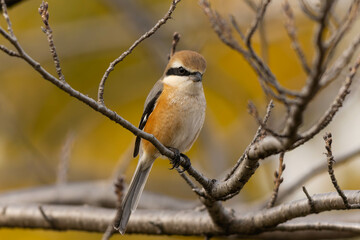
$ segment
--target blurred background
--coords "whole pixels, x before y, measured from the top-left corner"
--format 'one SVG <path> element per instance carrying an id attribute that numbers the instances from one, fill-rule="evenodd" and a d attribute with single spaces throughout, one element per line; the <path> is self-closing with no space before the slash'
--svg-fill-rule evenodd
<path id="1" fill-rule="evenodd" d="M 131 157 L 135 138 L 131 133 L 60 90 L 45 80 L 35 71 L 19 59 L 9 57 L 1 52 L 0 57 L 0 193 L 12 190 L 54 184 L 57 180 L 58 164 L 63 157 L 70 161 L 66 180 L 73 182 L 106 179 L 111 179 L 116 172 L 121 172 L 129 182 L 138 161 Z M 147 93 L 163 73 L 171 46 L 172 36 L 175 31 L 182 35 L 177 50 L 188 49 L 200 52 L 206 59 L 208 64 L 203 83 L 208 106 L 205 124 L 198 140 L 188 154 L 194 166 L 211 178 L 220 178 L 231 168 L 250 142 L 258 127 L 255 121 L 247 112 L 248 100 L 253 101 L 262 115 L 269 100 L 263 93 L 254 72 L 239 54 L 226 47 L 217 37 L 196 1 L 183 0 L 176 9 L 171 20 L 152 37 L 144 41 L 109 75 L 105 90 L 105 104 L 132 123 L 138 125 Z M 157 22 L 169 8 L 170 1 L 160 0 L 91 0 L 63 1 L 49 0 L 50 23 L 53 30 L 54 40 L 66 80 L 74 88 L 96 99 L 99 81 L 110 63 L 124 51 L 140 36 Z M 270 67 L 283 85 L 292 89 L 300 89 L 305 81 L 305 76 L 292 49 L 284 27 L 284 16 L 280 0 L 273 0 L 265 19 L 265 28 L 268 47 L 266 54 Z M 9 9 L 14 31 L 25 50 L 46 69 L 56 75 L 45 34 L 41 30 L 42 23 L 37 10 L 41 0 L 25 0 Z M 359 82 L 355 80 L 351 93 L 344 106 L 326 131 L 333 132 L 333 150 L 335 157 L 360 146 L 358 137 L 360 130 Z M 182 199 L 197 200 L 190 188 L 171 167 L 168 160 L 159 159 L 155 163 L 146 187 L 147 191 L 164 194 Z M 324 161 L 322 133 L 308 143 L 285 155 L 284 187 L 299 175 L 306 173 L 315 162 Z M 248 204 L 269 199 L 273 188 L 273 173 L 277 167 L 277 157 L 263 160 L 260 167 L 242 192 L 232 201 Z M 0 229 L 0 239 L 100 239 L 102 234 L 71 232 L 56 232 L 36 230 Z M 229 14 L 233 15 L 244 32 L 254 18 L 254 13 L 244 1 L 212 1 L 212 6 L 228 20 Z M 307 111 L 303 129 L 307 128 L 318 119 L 329 106 L 346 74 L 346 70 L 327 90 L 321 92 Z M 309 61 L 313 55 L 312 36 L 314 24 L 302 14 L 296 1 L 290 1 L 296 14 L 296 23 L 301 44 Z M 359 189 L 358 161 L 352 161 L 335 169 L 342 189 Z M 305 184 L 311 194 L 333 191 L 328 175 L 324 173 Z M 270 124 L 278 130 L 283 122 L 283 106 L 276 102 Z M 352 31 L 342 42 L 338 54 L 348 45 L 359 26 L 357 22 Z M 121 239 L 185 239 L 185 237 L 162 237 L 126 236 Z M 346 13 L 348 1 L 341 1 L 335 9 L 340 19 Z M 257 33 L 254 40 L 255 50 L 260 51 L 260 39 Z M 293 198 L 304 198 L 300 188 Z M 0 25 L 6 29 L 5 21 L 1 17 Z M 4 39 L 0 37 L 0 44 L 9 45 Z"/>

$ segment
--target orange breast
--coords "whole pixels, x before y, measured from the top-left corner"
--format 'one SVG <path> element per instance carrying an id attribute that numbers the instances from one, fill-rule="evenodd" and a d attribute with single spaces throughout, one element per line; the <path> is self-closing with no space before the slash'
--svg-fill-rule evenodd
<path id="1" fill-rule="evenodd" d="M 146 124 L 144 128 L 144 131 L 153 135 L 165 146 L 170 146 L 172 139 L 176 134 L 177 129 L 179 129 L 179 118 L 175 115 L 179 113 L 178 112 L 174 105 L 171 103 L 171 99 L 169 99 L 169 94 L 173 89 L 169 85 L 164 85 L 163 91 L 159 98 L 153 111 L 150 115 Z M 154 156 L 158 154 L 158 150 L 149 142 L 145 140 L 142 140 L 142 144 L 143 151 L 150 155 Z"/>

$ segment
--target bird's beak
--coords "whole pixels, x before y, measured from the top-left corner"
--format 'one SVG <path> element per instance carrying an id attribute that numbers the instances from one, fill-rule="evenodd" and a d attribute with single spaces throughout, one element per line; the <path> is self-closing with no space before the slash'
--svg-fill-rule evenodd
<path id="1" fill-rule="evenodd" d="M 196 72 L 196 73 L 191 75 L 190 78 L 193 82 L 198 82 L 202 81 L 202 74 L 200 72 Z"/>

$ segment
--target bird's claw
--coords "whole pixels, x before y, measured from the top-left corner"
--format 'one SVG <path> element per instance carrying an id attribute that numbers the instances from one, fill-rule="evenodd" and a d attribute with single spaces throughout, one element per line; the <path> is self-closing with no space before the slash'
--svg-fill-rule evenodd
<path id="1" fill-rule="evenodd" d="M 180 156 L 184 158 L 185 160 L 185 164 L 183 166 L 183 171 L 182 169 L 180 173 L 187 171 L 191 166 L 191 164 L 190 160 L 185 154 L 181 153 L 180 152 Z"/>
<path id="2" fill-rule="evenodd" d="M 175 155 L 173 159 L 170 160 L 170 161 L 173 166 L 169 169 L 171 170 L 180 166 L 181 160 L 181 158 L 182 156 L 184 160 L 185 158 L 185 163 L 183 167 L 183 170 L 178 171 L 181 173 L 182 173 L 190 168 L 191 164 L 190 159 L 184 154 L 179 152 L 179 150 L 175 148 L 169 147 L 168 148 L 172 151 L 173 151 Z"/>

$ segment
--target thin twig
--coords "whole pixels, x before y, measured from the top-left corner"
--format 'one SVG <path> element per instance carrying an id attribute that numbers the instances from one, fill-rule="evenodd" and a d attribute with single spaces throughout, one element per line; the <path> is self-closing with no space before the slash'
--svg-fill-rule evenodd
<path id="1" fill-rule="evenodd" d="M 48 41 L 50 49 L 58 76 L 61 81 L 65 82 L 65 78 L 62 72 L 61 65 L 60 67 L 60 62 L 53 39 L 52 30 L 49 24 L 49 20 L 48 3 L 43 1 L 42 2 L 38 10 L 43 22 L 45 26 L 46 27 L 42 27 L 42 31 L 46 34 Z"/>
<path id="2" fill-rule="evenodd" d="M 262 125 L 259 126 L 255 135 L 253 139 L 246 149 L 244 154 L 239 158 L 237 162 L 231 170 L 226 176 L 223 181 L 225 181 L 227 180 L 233 175 L 240 164 L 245 158 L 247 153 L 251 146 L 257 142 L 262 136 L 263 128 L 263 124 L 266 128 L 266 125 L 270 117 L 271 113 L 271 112 L 274 107 L 273 101 L 271 100 L 268 105 L 266 111 L 266 113 L 262 121 Z"/>
<path id="3" fill-rule="evenodd" d="M 256 63 L 265 74 L 266 77 L 260 77 L 260 81 L 261 79 L 273 85 L 280 94 L 286 93 L 290 95 L 292 95 L 292 91 L 287 91 L 287 89 L 282 88 L 278 83 L 275 77 L 265 62 L 266 62 L 265 59 L 260 59 L 260 58 L 255 52 L 252 46 L 251 39 L 252 41 L 253 36 L 256 31 L 261 25 L 265 16 L 265 14 L 269 4 L 270 4 L 271 0 L 263 0 L 260 6 L 256 8 L 256 17 L 247 31 L 245 35 L 245 37 L 244 42 L 248 49 L 249 54 Z M 285 101 L 285 99 L 276 95 L 279 100 Z M 269 93 L 270 89 L 266 89 L 266 93 Z M 254 6 L 251 8 L 255 8 Z"/>
<path id="4" fill-rule="evenodd" d="M 40 212 L 42 216 L 51 227 L 53 229 L 57 229 L 55 224 L 54 223 L 54 222 L 45 212 L 42 206 L 40 205 L 39 204 L 38 209 Z"/>
<path id="5" fill-rule="evenodd" d="M 338 184 L 334 173 L 333 166 L 335 160 L 332 153 L 332 146 L 331 148 L 332 142 L 332 134 L 330 133 L 325 133 L 324 137 L 323 137 L 325 141 L 325 147 L 327 151 L 326 156 L 327 156 L 328 168 L 328 172 L 329 174 L 334 187 L 343 201 L 346 208 L 350 210 L 351 206 L 349 203 L 347 198 L 343 192 Z"/>
<path id="6" fill-rule="evenodd" d="M 116 205 L 117 208 L 121 207 L 121 204 L 123 200 L 124 194 L 124 188 L 125 190 L 124 181 L 124 177 L 120 176 L 118 176 L 118 177 L 115 183 L 114 182 L 115 189 L 115 193 L 117 197 Z M 113 234 L 117 232 L 117 231 L 114 227 L 114 225 L 119 221 L 118 217 L 120 216 L 116 215 L 113 220 L 108 226 L 102 237 L 102 240 L 109 240 Z"/>
<path id="7" fill-rule="evenodd" d="M 310 129 L 305 132 L 300 136 L 299 141 L 295 142 L 293 146 L 292 145 L 292 149 L 304 143 L 313 137 L 326 127 L 332 120 L 336 114 L 343 105 L 343 103 L 345 99 L 350 92 L 350 87 L 356 74 L 358 67 L 359 69 L 360 63 L 360 55 L 354 64 L 350 69 L 348 76 L 346 78 L 335 99 L 329 108 L 324 114 L 318 121 L 317 123 L 313 125 Z"/>
<path id="8" fill-rule="evenodd" d="M 327 170 L 327 164 L 321 161 L 320 161 L 316 164 L 312 164 L 311 168 L 306 171 L 306 173 L 303 173 L 299 178 L 294 180 L 283 189 L 280 196 L 278 198 L 279 201 L 283 199 L 288 196 L 289 196 L 303 184 L 308 181 L 314 177 Z M 343 164 L 348 162 L 354 159 L 356 159 L 355 157 L 360 154 L 360 147 L 358 147 L 341 155 L 337 157 L 336 156 L 337 161 L 337 165 Z"/>
<path id="9" fill-rule="evenodd" d="M 261 48 L 260 49 L 262 60 L 265 64 L 268 64 L 268 42 L 266 32 L 266 30 L 264 18 L 266 16 L 263 16 L 260 20 L 259 24 L 258 24 L 260 43 Z M 258 76 L 258 80 L 262 89 L 266 96 L 270 97 L 275 97 L 275 99 L 279 99 L 280 100 L 279 98 L 266 83 L 267 81 L 260 76 Z M 251 0 L 246 0 L 245 2 L 255 13 L 256 15 L 260 10 L 261 12 L 261 5 L 260 3 L 258 7 L 255 2 Z M 236 21 L 235 20 L 235 19 L 231 19 L 233 27 L 239 32 L 241 30 L 236 28 L 238 28 Z M 247 38 L 243 35 L 242 39 L 245 43 Z M 251 53 L 252 49 L 250 49 Z"/>
<path id="10" fill-rule="evenodd" d="M 323 63 L 326 56 L 326 50 L 324 46 L 324 40 L 328 17 L 332 6 L 335 1 L 321 1 L 320 19 L 318 23 L 314 32 L 314 36 L 315 40 L 314 43 L 316 52 L 313 58 L 311 72 L 308 77 L 305 85 L 301 91 L 301 97 L 298 98 L 299 104 L 293 106 L 286 121 L 282 134 L 289 136 L 284 143 L 285 148 L 289 149 L 299 138 L 298 133 L 299 128 L 303 121 L 303 115 L 305 110 L 309 104 L 317 94 L 320 88 L 320 83 L 321 77 L 325 70 Z"/>
<path id="11" fill-rule="evenodd" d="M 317 213 L 315 206 L 315 202 L 314 201 L 308 192 L 305 186 L 302 186 L 302 189 L 308 200 L 309 205 L 312 213 Z"/>
<path id="12" fill-rule="evenodd" d="M 172 47 L 170 53 L 169 59 L 173 56 L 176 51 L 176 49 L 177 45 L 180 40 L 181 36 L 178 32 L 175 32 L 173 35 Z"/>
<path id="13" fill-rule="evenodd" d="M 286 138 L 287 136 L 277 133 L 271 129 L 267 127 L 264 123 L 260 118 L 257 110 L 254 104 L 250 101 L 249 100 L 248 106 L 248 110 L 249 114 L 253 116 L 257 122 L 265 132 L 267 132 L 275 137 L 282 138 Z M 274 107 L 273 102 L 272 100 L 271 100 L 268 106 L 268 107 L 272 108 Z"/>
<path id="14" fill-rule="evenodd" d="M 230 20 L 234 28 L 244 42 L 245 36 L 243 32 L 242 32 L 240 27 L 237 22 L 234 16 L 232 15 L 230 15 Z"/>
<path id="15" fill-rule="evenodd" d="M 336 14 L 335 9 L 332 9 L 332 10 L 329 17 L 329 32 L 332 34 L 338 30 L 340 25 L 341 25 L 340 21 L 337 15 Z"/>
<path id="16" fill-rule="evenodd" d="M 328 50 L 327 56 L 326 60 L 324 64 L 326 65 L 331 61 L 336 49 L 338 48 L 336 48 L 341 40 L 344 39 L 345 34 L 349 31 L 353 24 L 359 12 L 360 0 L 355 0 L 351 5 L 345 17 L 337 31 L 334 32 L 325 43 L 325 45 Z"/>
<path id="17" fill-rule="evenodd" d="M 260 10 L 257 12 L 257 16 L 253 23 L 249 29 L 244 41 L 246 45 L 247 50 L 244 49 L 232 35 L 232 29 L 229 25 L 221 15 L 212 9 L 208 0 L 200 0 L 200 5 L 205 13 L 208 17 L 213 29 L 217 34 L 220 39 L 228 46 L 241 54 L 250 65 L 259 77 L 260 83 L 266 94 L 273 98 L 283 102 L 287 106 L 295 102 L 291 99 L 287 98 L 283 95 L 286 95 L 296 97 L 300 96 L 299 93 L 285 88 L 281 86 L 272 72 L 265 62 L 261 60 L 252 47 L 250 39 L 245 39 L 252 37 L 256 30 L 260 21 L 265 13 L 268 5 L 269 0 L 265 1 L 261 6 Z M 266 84 L 262 84 L 263 80 Z M 275 89 L 278 93 L 274 92 Z"/>
<path id="18" fill-rule="evenodd" d="M 1 4 L 3 17 L 4 17 L 7 23 L 7 27 L 8 31 L 9 32 L 11 37 L 15 37 L 12 27 L 12 25 L 7 11 L 7 7 L 5 1 L 6 0 L 1 0 Z"/>
<path id="19" fill-rule="evenodd" d="M 319 13 L 318 13 L 313 9 L 311 8 L 307 2 L 307 0 L 300 0 L 299 3 L 300 1 L 300 6 L 302 10 L 310 19 L 315 21 L 319 21 L 320 17 L 319 18 Z"/>
<path id="20" fill-rule="evenodd" d="M 0 45 L 0 50 L 4 52 L 10 56 L 15 57 L 21 57 L 19 54 L 14 51 L 7 48 L 3 45 Z"/>
<path id="21" fill-rule="evenodd" d="M 251 58 L 258 66 L 263 74 L 259 76 L 259 80 L 271 85 L 276 89 L 279 94 L 275 94 L 270 87 L 266 87 L 262 83 L 262 87 L 265 93 L 283 102 L 287 107 L 291 101 L 284 96 L 284 94 L 292 96 L 297 96 L 298 94 L 288 89 L 282 87 L 277 80 L 275 76 L 267 65 L 265 59 L 261 59 L 256 53 L 253 48 L 251 41 L 253 36 L 255 32 L 259 27 L 265 16 L 265 13 L 271 0 L 263 0 L 261 4 L 257 9 L 256 17 L 247 32 L 245 36 L 244 42 L 248 50 L 248 54 L 249 54 Z"/>
<path id="22" fill-rule="evenodd" d="M 267 63 L 268 61 L 268 44 L 266 32 L 266 28 L 265 26 L 266 22 L 264 21 L 264 17 L 262 17 L 259 22 L 258 26 L 261 45 L 261 55 L 264 62 Z M 261 11 L 261 4 L 259 8 L 259 6 L 257 6 L 255 2 L 251 0 L 245 0 L 245 3 L 256 13 L 258 13 L 258 11 Z M 244 36 L 244 38 L 243 37 L 245 43 L 246 40 Z"/>
<path id="23" fill-rule="evenodd" d="M 103 105 L 104 105 L 104 97 L 103 99 L 105 83 L 109 75 L 114 69 L 114 67 L 133 51 L 135 47 L 141 43 L 143 41 L 151 36 L 163 25 L 171 18 L 171 16 L 177 5 L 181 0 L 173 0 L 169 9 L 163 18 L 160 19 L 149 31 L 144 34 L 131 45 L 128 50 L 124 52 L 116 59 L 112 62 L 111 62 L 109 66 L 105 72 L 100 82 L 98 90 L 98 102 Z"/>
<path id="24" fill-rule="evenodd" d="M 269 3 L 272 1 L 270 0 L 263 0 L 263 1 L 259 9 L 258 11 L 257 9 L 257 14 L 255 19 L 248 30 L 245 36 L 245 41 L 246 45 L 250 46 L 252 37 L 257 29 L 263 18 L 264 18 L 265 12 Z"/>
<path id="25" fill-rule="evenodd" d="M 201 189 L 186 175 L 184 171 L 179 168 L 176 168 L 177 171 L 180 175 L 191 188 L 192 190 L 200 196 L 203 197 L 205 197 L 205 195 L 203 191 L 201 191 Z"/>
<path id="26" fill-rule="evenodd" d="M 299 43 L 297 34 L 297 30 L 295 24 L 295 20 L 293 12 L 287 0 L 283 2 L 283 10 L 287 19 L 286 23 L 285 24 L 285 28 L 289 37 L 291 41 L 291 45 L 297 55 L 302 67 L 306 74 L 309 74 L 311 70 L 308 64 L 304 53 Z"/>
<path id="27" fill-rule="evenodd" d="M 315 39 L 315 47 L 316 53 L 313 59 L 313 68 L 311 69 L 311 73 L 304 88 L 305 95 L 311 96 L 318 90 L 318 86 L 320 81 L 320 77 L 325 70 L 324 62 L 325 60 L 327 47 L 326 47 L 324 42 L 325 34 L 327 23 L 331 9 L 335 1 L 325 1 L 320 3 L 321 5 L 319 22 L 315 31 L 314 37 Z"/>
<path id="28" fill-rule="evenodd" d="M 283 163 L 284 157 L 285 152 L 281 152 L 279 158 L 279 164 L 278 169 L 274 174 L 275 176 L 273 193 L 268 203 L 267 208 L 272 208 L 275 204 L 278 194 L 280 185 L 283 181 L 284 180 L 282 176 L 283 171 L 285 170 L 285 166 L 287 166 Z"/>
<path id="29" fill-rule="evenodd" d="M 254 1 L 250 0 L 244 0 L 245 3 L 250 7 L 252 11 L 257 12 L 258 8 L 258 7 Z"/>
<path id="30" fill-rule="evenodd" d="M 324 88 L 325 87 L 338 77 L 340 73 L 344 70 L 351 60 L 356 52 L 357 49 L 360 45 L 360 34 L 358 34 L 354 39 L 350 45 L 345 49 L 340 57 L 335 61 L 331 67 L 331 68 L 327 69 L 325 73 L 323 75 L 320 84 L 320 88 Z"/>

